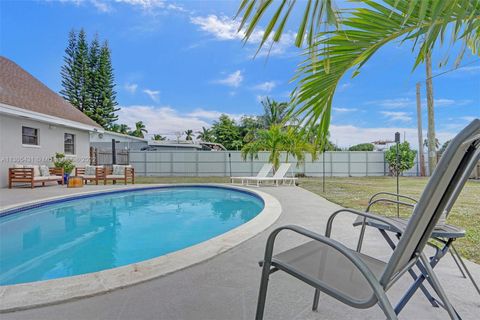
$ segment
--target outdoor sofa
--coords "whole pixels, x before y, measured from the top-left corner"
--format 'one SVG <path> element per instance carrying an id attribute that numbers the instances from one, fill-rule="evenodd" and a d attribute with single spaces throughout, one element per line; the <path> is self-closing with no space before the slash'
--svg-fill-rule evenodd
<path id="1" fill-rule="evenodd" d="M 129 181 L 133 184 L 135 183 L 135 179 L 134 168 L 130 165 L 113 165 L 113 167 L 111 168 L 106 168 L 105 170 L 104 183 L 106 185 L 108 180 L 115 181 L 123 181 L 125 185 Z"/>
<path id="2" fill-rule="evenodd" d="M 97 186 L 99 182 L 99 181 L 103 181 L 105 177 L 105 170 L 104 166 L 94 166 L 88 165 L 82 168 L 78 167 L 75 170 L 75 175 L 81 177 L 85 182 L 86 183 L 89 181 L 94 181 Z"/>
<path id="3" fill-rule="evenodd" d="M 15 168 L 9 168 L 8 175 L 8 187 L 11 189 L 14 183 L 30 184 L 31 189 L 35 187 L 35 184 L 41 183 L 44 187 L 46 182 L 60 182 L 63 186 L 64 182 L 63 178 L 64 174 L 64 168 L 48 168 L 47 166 L 31 165 L 15 165 Z"/>

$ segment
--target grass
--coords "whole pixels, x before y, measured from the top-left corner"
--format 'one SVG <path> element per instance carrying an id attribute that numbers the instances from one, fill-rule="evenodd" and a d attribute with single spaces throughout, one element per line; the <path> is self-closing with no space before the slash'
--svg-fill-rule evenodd
<path id="1" fill-rule="evenodd" d="M 318 178 L 300 178 L 300 186 L 329 200 L 342 206 L 362 210 L 366 208 L 370 196 L 381 191 L 396 192 L 396 180 L 391 177 L 351 177 L 347 178 L 326 178 L 326 192 L 322 192 L 322 180 Z M 466 237 L 457 240 L 456 247 L 465 258 L 480 264 L 480 214 L 479 210 L 480 202 L 480 181 L 469 181 L 465 187 L 450 214 L 448 219 L 448 223 L 464 228 L 467 232 Z M 228 183 L 230 179 L 223 177 L 137 177 L 135 183 Z M 409 177 L 400 177 L 400 193 L 418 198 L 427 182 L 427 178 Z M 371 210 L 390 216 L 396 215 L 396 206 L 377 207 Z M 410 210 L 402 209 L 400 214 L 406 216 L 410 215 Z"/>
<path id="2" fill-rule="evenodd" d="M 322 179 L 308 178 L 301 179 L 300 186 L 342 206 L 361 210 L 365 210 L 370 196 L 378 192 L 385 191 L 396 192 L 396 183 L 394 178 L 390 177 L 361 177 L 355 178 L 352 177 L 348 178 L 326 178 L 326 191 L 322 192 Z M 466 237 L 457 240 L 456 247 L 461 255 L 474 262 L 480 263 L 480 214 L 479 210 L 480 198 L 480 181 L 469 181 L 466 185 L 454 206 L 448 218 L 448 223 L 463 228 L 467 231 Z M 415 177 L 400 177 L 400 193 L 411 196 L 415 198 L 419 197 L 428 179 Z M 386 206 L 382 205 L 371 210 L 389 216 L 396 215 L 397 205 Z M 402 208 L 401 213 L 402 216 L 410 216 L 410 211 Z"/>

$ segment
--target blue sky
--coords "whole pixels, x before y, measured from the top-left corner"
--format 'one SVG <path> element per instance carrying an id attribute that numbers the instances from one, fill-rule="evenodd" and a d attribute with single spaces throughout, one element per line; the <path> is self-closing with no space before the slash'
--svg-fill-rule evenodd
<path id="1" fill-rule="evenodd" d="M 117 100 L 120 106 L 120 122 L 131 125 L 140 120 L 144 121 L 150 134 L 157 133 L 173 136 L 175 132 L 207 126 L 223 112 L 236 117 L 261 113 L 260 99 L 265 96 L 285 101 L 293 87 L 290 81 L 299 62 L 301 51 L 293 47 L 295 21 L 299 20 L 299 13 L 294 13 L 282 42 L 273 48 L 267 60 L 265 52 L 253 59 L 261 32 L 257 32 L 250 43 L 243 45 L 240 35 L 235 32 L 239 23 L 233 20 L 239 1 L 177 1 L 173 2 L 150 0 L 71 0 L 53 1 L 1 1 L 0 6 L 0 53 L 13 60 L 58 93 L 61 87 L 60 69 L 69 30 L 84 28 L 91 39 L 96 32 L 102 40 L 108 40 L 111 47 L 117 86 Z M 396 43 L 388 46 L 376 54 L 357 77 L 343 79 L 334 99 L 331 132 L 332 140 L 343 146 L 380 139 L 391 139 L 397 130 L 403 133 L 412 144 L 416 145 L 415 83 L 425 79 L 423 64 L 411 73 L 414 59 L 410 46 Z M 434 79 L 434 91 L 436 102 L 436 127 L 439 140 L 443 142 L 474 118 L 480 116 L 480 60 L 468 52 L 463 61 L 464 67 Z M 445 50 L 439 50 L 434 57 L 434 74 L 452 68 L 439 69 L 437 64 L 445 54 Z M 426 129 L 426 112 L 423 111 L 423 122 Z M 422 96 L 425 97 L 425 88 L 422 84 Z M 339 8 L 345 4 L 337 1 Z"/>

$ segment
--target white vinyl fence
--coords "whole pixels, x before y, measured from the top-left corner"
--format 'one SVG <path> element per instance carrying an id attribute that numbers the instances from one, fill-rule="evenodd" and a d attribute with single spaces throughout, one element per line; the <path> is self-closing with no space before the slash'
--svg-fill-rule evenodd
<path id="1" fill-rule="evenodd" d="M 264 163 L 268 162 L 269 152 L 260 152 L 257 158 L 249 158 L 244 162 L 239 151 L 130 151 L 130 163 L 135 169 L 136 175 L 143 176 L 247 176 L 256 175 Z M 292 168 L 293 173 L 308 176 L 322 176 L 325 171 L 325 176 L 347 177 L 352 176 L 383 176 L 389 174 L 388 165 L 385 161 L 384 152 L 369 152 L 338 151 L 321 153 L 316 160 L 312 161 L 311 155 L 307 154 L 304 161 L 299 163 L 291 156 L 287 157 L 286 153 L 282 153 L 281 162 L 289 162 L 293 164 Z M 403 175 L 418 175 L 418 167 L 416 163 L 413 169 Z"/>

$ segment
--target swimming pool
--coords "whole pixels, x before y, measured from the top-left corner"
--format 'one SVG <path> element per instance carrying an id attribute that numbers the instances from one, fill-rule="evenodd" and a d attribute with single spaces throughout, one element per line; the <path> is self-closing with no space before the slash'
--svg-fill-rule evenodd
<path id="1" fill-rule="evenodd" d="M 264 207 L 263 200 L 252 193 L 228 188 L 197 186 L 179 186 L 130 190 L 63 200 L 20 211 L 0 218 L 0 285 L 8 285 L 73 276 L 114 268 L 157 257 L 197 244 L 215 237 L 247 222 L 260 213 Z"/>

